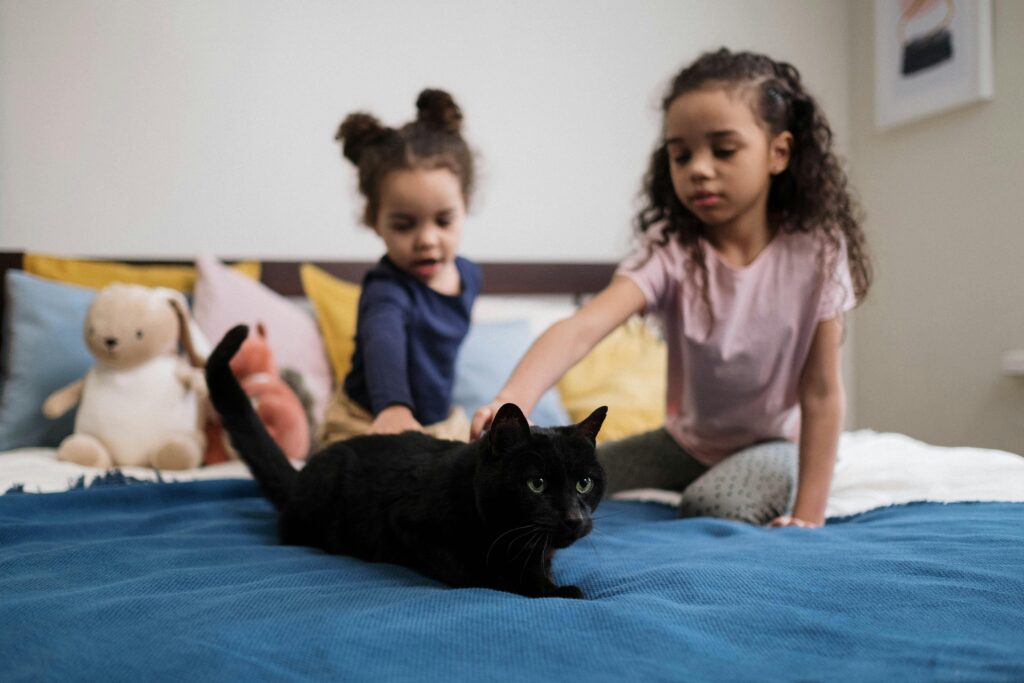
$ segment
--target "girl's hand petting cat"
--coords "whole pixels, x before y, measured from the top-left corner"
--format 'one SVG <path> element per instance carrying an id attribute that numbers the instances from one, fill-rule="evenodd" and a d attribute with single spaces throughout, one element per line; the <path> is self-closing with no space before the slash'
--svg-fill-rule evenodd
<path id="1" fill-rule="evenodd" d="M 406 431 L 423 431 L 423 427 L 414 417 L 410 409 L 403 405 L 392 405 L 382 410 L 374 419 L 369 430 L 369 434 L 394 434 Z"/>
<path id="2" fill-rule="evenodd" d="M 788 516 L 779 516 L 770 522 L 768 526 L 773 528 L 782 527 L 819 528 L 824 525 L 820 523 L 810 522 L 796 517 Z"/>
<path id="3" fill-rule="evenodd" d="M 477 439 L 489 426 L 494 416 L 504 402 L 500 400 L 496 399 L 490 403 L 479 408 L 474 412 L 471 423 L 471 440 Z"/>

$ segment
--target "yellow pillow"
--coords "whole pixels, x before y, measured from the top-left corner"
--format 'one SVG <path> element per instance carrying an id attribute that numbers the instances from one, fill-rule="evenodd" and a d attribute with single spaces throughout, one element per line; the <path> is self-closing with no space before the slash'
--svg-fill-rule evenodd
<path id="1" fill-rule="evenodd" d="M 305 263 L 300 266 L 300 276 L 305 294 L 315 309 L 321 333 L 336 380 L 340 385 L 351 368 L 351 360 L 355 347 L 356 324 L 360 286 L 335 277 L 311 264 Z"/>
<path id="2" fill-rule="evenodd" d="M 613 331 L 559 381 L 557 388 L 570 416 L 576 423 L 588 416 L 592 410 L 601 405 L 609 406 L 608 415 L 598 435 L 598 442 L 616 440 L 635 434 L 655 429 L 664 424 L 667 374 L 667 354 L 665 342 L 657 337 L 638 316 Z"/>
<path id="3" fill-rule="evenodd" d="M 177 265 L 135 265 L 111 261 L 61 258 L 26 252 L 23 259 L 23 271 L 37 276 L 66 283 L 99 289 L 115 281 L 154 287 L 166 287 L 185 292 L 192 292 L 196 279 L 196 270 L 193 266 Z M 242 261 L 231 267 L 254 280 L 259 281 L 261 267 L 259 261 Z"/>

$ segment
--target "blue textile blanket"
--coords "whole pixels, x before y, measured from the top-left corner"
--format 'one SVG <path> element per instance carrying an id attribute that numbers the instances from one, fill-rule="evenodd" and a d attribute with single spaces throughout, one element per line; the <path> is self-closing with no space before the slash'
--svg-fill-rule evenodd
<path id="1" fill-rule="evenodd" d="M 607 502 L 599 509 L 593 534 L 555 557 L 556 578 L 582 586 L 588 600 L 531 599 L 484 589 L 450 589 L 402 567 L 370 563 L 276 543 L 275 515 L 250 480 L 99 487 L 56 494 L 0 495 L 0 680 L 105 681 L 169 680 L 608 681 L 637 680 L 1024 680 L 1024 503 L 918 504 L 878 510 L 830 523 L 824 530 L 764 529 L 713 519 L 675 520 L 670 509 L 655 504 Z"/>

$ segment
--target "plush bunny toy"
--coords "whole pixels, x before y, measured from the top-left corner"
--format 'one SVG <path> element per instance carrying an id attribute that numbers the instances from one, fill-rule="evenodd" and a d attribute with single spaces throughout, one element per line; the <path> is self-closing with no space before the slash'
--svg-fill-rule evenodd
<path id="1" fill-rule="evenodd" d="M 202 424 L 205 419 L 206 389 L 201 367 L 204 362 L 194 348 L 187 305 L 183 295 L 173 290 L 115 283 L 100 290 L 87 311 L 84 329 L 85 341 L 96 362 L 85 377 L 53 393 L 43 404 L 43 413 L 50 418 L 59 417 L 80 402 L 73 434 L 61 441 L 57 458 L 89 466 L 150 466 L 160 469 L 184 469 L 200 466 L 205 446 Z M 179 341 L 184 347 L 192 363 L 179 356 Z"/>

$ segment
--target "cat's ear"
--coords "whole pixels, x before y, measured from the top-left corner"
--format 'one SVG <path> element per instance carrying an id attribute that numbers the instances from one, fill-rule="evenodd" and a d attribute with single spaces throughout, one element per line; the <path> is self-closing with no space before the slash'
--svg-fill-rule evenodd
<path id="1" fill-rule="evenodd" d="M 606 406 L 601 406 L 593 411 L 589 416 L 575 426 L 576 433 L 593 443 L 596 443 L 596 437 L 605 419 L 608 410 Z"/>
<path id="2" fill-rule="evenodd" d="M 518 406 L 512 403 L 505 403 L 500 408 L 492 421 L 489 432 L 489 436 L 492 452 L 499 452 L 516 443 L 529 439 L 530 429 L 528 421 Z"/>

